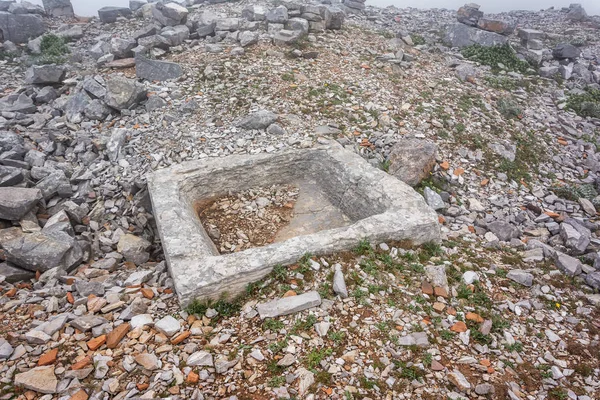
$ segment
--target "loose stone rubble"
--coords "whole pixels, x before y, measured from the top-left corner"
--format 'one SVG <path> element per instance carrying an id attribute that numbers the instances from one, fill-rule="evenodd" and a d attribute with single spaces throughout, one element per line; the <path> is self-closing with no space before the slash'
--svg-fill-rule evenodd
<path id="1" fill-rule="evenodd" d="M 600 19 L 576 4 L 563 8 L 493 14 L 471 3 L 458 10 L 377 8 L 356 0 L 336 2 L 151 2 L 132 0 L 129 7 L 103 7 L 93 19 L 76 18 L 69 0 L 44 0 L 41 6 L 25 2 L 0 1 L 1 60 L 0 65 L 0 289 L 0 397 L 33 399 L 180 398 L 438 399 L 483 398 L 591 400 L 600 397 L 600 241 L 598 236 L 600 111 L 590 97 L 600 86 Z M 444 241 L 417 246 L 407 242 L 362 241 L 351 251 L 317 255 L 307 254 L 248 286 L 239 300 L 179 303 L 148 193 L 146 175 L 186 161 L 282 153 L 324 145 L 333 141 L 394 176 L 410 181 L 436 215 Z M 527 64 L 518 69 L 499 61 L 486 66 L 464 55 L 465 46 L 502 44 Z M 572 109 L 576 98 L 581 98 L 579 115 Z"/>

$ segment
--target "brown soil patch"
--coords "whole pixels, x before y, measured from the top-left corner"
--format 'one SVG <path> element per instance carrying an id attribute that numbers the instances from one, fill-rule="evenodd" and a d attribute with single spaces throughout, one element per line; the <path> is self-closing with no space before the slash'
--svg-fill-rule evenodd
<path id="1" fill-rule="evenodd" d="M 267 188 L 257 188 L 207 201 L 196 202 L 195 208 L 202 224 L 220 252 L 225 253 L 237 252 L 250 248 L 263 246 L 273 242 L 279 230 L 290 222 L 293 216 L 293 210 L 298 193 L 298 188 L 290 185 L 280 185 Z"/>

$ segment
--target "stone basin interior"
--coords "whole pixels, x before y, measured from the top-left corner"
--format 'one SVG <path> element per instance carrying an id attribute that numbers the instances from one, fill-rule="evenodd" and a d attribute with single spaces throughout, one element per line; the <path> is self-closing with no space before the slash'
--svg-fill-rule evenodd
<path id="1" fill-rule="evenodd" d="M 268 161 L 259 161 L 243 167 L 224 168 L 214 174 L 197 178 L 189 178 L 197 181 L 187 183 L 181 192 L 186 204 L 194 209 L 193 215 L 197 216 L 202 209 L 217 199 L 232 193 L 237 193 L 253 188 L 289 184 L 299 188 L 299 193 L 294 206 L 292 219 L 275 233 L 273 242 L 281 242 L 294 237 L 312 234 L 321 231 L 343 227 L 384 211 L 381 204 L 373 204 L 364 193 L 356 189 L 357 185 L 344 179 L 342 165 L 316 152 L 307 156 L 297 157 L 290 162 L 289 158 L 283 163 Z M 213 255 L 220 255 L 219 251 L 207 233 L 198 216 L 195 222 L 203 236 L 213 245 L 211 250 Z"/>

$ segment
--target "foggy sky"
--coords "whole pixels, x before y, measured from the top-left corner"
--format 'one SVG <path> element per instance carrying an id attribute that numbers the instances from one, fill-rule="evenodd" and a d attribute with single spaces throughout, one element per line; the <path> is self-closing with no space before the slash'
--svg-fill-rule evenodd
<path id="1" fill-rule="evenodd" d="M 481 10 L 486 13 L 493 13 L 521 9 L 534 10 L 545 9 L 553 6 L 557 8 L 565 7 L 575 1 L 563 0 L 454 0 L 367 0 L 367 3 L 383 7 L 391 5 L 394 5 L 400 8 L 408 7 L 423 8 L 440 8 L 457 9 L 464 4 L 472 1 L 481 5 Z M 90 16 L 97 15 L 97 9 L 106 6 L 128 6 L 128 0 L 71 0 L 77 15 L 84 16 Z M 574 2 L 580 2 L 584 7 L 589 15 L 600 15 L 600 0 L 580 0 Z M 42 0 L 31 0 L 33 3 L 42 4 Z"/>

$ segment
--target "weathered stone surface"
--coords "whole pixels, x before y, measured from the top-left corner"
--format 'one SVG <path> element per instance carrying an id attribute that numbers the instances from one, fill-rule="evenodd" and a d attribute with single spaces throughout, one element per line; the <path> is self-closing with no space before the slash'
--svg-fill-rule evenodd
<path id="1" fill-rule="evenodd" d="M 251 114 L 239 121 L 237 125 L 243 128 L 248 129 L 265 129 L 277 120 L 278 115 L 270 111 L 266 110 L 260 110 Z"/>
<path id="2" fill-rule="evenodd" d="M 462 23 L 468 25 L 473 26 L 477 26 L 479 19 L 483 16 L 483 12 L 479 10 L 479 6 L 471 3 L 472 4 L 467 4 L 459 8 L 457 12 L 457 20 Z"/>
<path id="3" fill-rule="evenodd" d="M 247 47 L 247 46 L 255 44 L 258 42 L 259 36 L 258 32 L 247 31 L 243 31 L 239 36 L 240 45 L 243 47 Z"/>
<path id="4" fill-rule="evenodd" d="M 4 263 L 0 263 L 0 276 L 5 277 L 6 282 L 12 283 L 20 281 L 25 281 L 31 279 L 36 275 L 33 272 L 21 269 L 22 268 L 17 268 L 11 264 L 7 262 L 2 262 Z"/>
<path id="5" fill-rule="evenodd" d="M 189 366 L 207 366 L 211 367 L 214 365 L 213 358 L 212 354 L 206 351 L 199 351 L 190 355 L 185 363 Z"/>
<path id="6" fill-rule="evenodd" d="M 572 21 L 578 22 L 585 21 L 587 18 L 587 14 L 585 10 L 582 6 L 583 5 L 576 3 L 574 3 L 570 5 L 569 10 L 566 16 L 566 18 Z"/>
<path id="7" fill-rule="evenodd" d="M 505 44 L 508 40 L 506 36 L 472 27 L 462 24 L 456 24 L 447 31 L 445 38 L 445 42 L 449 44 L 452 47 L 458 47 L 460 48 L 476 44 L 484 46 L 492 46 Z"/>
<path id="8" fill-rule="evenodd" d="M 291 18 L 286 22 L 285 27 L 286 30 L 302 32 L 304 34 L 308 33 L 308 32 L 310 28 L 309 22 L 305 19 L 301 18 Z"/>
<path id="9" fill-rule="evenodd" d="M 0 99 L 0 111 L 15 112 L 26 114 L 34 113 L 36 111 L 36 107 L 33 102 L 31 98 L 24 93 L 16 94 L 18 93 L 14 93 Z"/>
<path id="10" fill-rule="evenodd" d="M 110 349 L 116 348 L 121 341 L 130 330 L 132 326 L 128 323 L 123 323 L 115 328 L 107 335 L 106 346 Z"/>
<path id="11" fill-rule="evenodd" d="M 85 332 L 89 331 L 94 327 L 107 323 L 108 321 L 104 318 L 98 316 L 90 315 L 83 315 L 85 316 L 78 317 L 71 321 L 70 320 L 70 325 L 76 329 L 81 330 L 79 331 Z"/>
<path id="12" fill-rule="evenodd" d="M 488 230 L 493 233 L 499 240 L 507 242 L 511 239 L 520 237 L 521 231 L 515 226 L 505 221 L 498 220 L 492 222 L 487 225 Z"/>
<path id="13" fill-rule="evenodd" d="M 0 11 L 0 30 L 3 35 L 3 39 L 19 44 L 22 43 L 27 43 L 31 38 L 35 38 L 46 32 L 46 26 L 43 20 L 39 15 L 29 14 L 13 14 L 9 12 Z"/>
<path id="14" fill-rule="evenodd" d="M 591 231 L 584 226 L 573 219 L 567 219 L 566 221 L 560 224 L 560 235 L 564 242 L 566 247 L 572 250 L 573 254 L 580 254 L 584 253 L 590 243 Z"/>
<path id="15" fill-rule="evenodd" d="M 533 282 L 533 275 L 523 270 L 517 269 L 513 269 L 508 272 L 507 277 L 508 278 L 520 284 L 528 287 L 532 286 Z"/>
<path id="16" fill-rule="evenodd" d="M 112 76 L 106 80 L 106 87 L 107 93 L 104 99 L 107 105 L 118 110 L 128 109 L 142 101 L 146 98 L 146 91 L 143 85 L 133 80 L 118 76 Z"/>
<path id="17" fill-rule="evenodd" d="M 445 208 L 445 204 L 441 196 L 436 192 L 430 188 L 429 187 L 425 187 L 424 192 L 424 196 L 426 201 L 429 206 L 435 210 L 439 210 Z"/>
<path id="18" fill-rule="evenodd" d="M 48 15 L 56 17 L 64 16 L 65 17 L 74 17 L 74 12 L 73 7 L 70 0 L 42 0 L 43 5 L 45 10 Z"/>
<path id="19" fill-rule="evenodd" d="M 460 391 L 465 392 L 469 391 L 471 387 L 471 385 L 464 375 L 459 371 L 457 370 L 452 371 L 454 372 L 448 373 L 448 380 L 457 387 Z"/>
<path id="20" fill-rule="evenodd" d="M 139 55 L 135 57 L 136 63 L 136 76 L 151 81 L 163 81 L 180 77 L 184 73 L 180 65 L 172 62 L 153 60 L 147 58 Z"/>
<path id="21" fill-rule="evenodd" d="M 66 67 L 53 64 L 47 65 L 34 65 L 30 67 L 27 71 L 25 75 L 25 82 L 28 84 L 39 84 L 60 83 L 64 78 L 66 74 Z"/>
<path id="22" fill-rule="evenodd" d="M 519 38 L 520 38 L 527 41 L 532 40 L 541 40 L 545 39 L 546 35 L 547 34 L 543 32 L 538 30 L 523 28 L 519 28 L 517 32 Z"/>
<path id="23" fill-rule="evenodd" d="M 0 187 L 0 219 L 4 219 L 14 221 L 20 220 L 23 216 L 33 209 L 34 206 L 42 199 L 42 195 L 41 191 L 37 189 L 33 189 L 13 187 Z"/>
<path id="24" fill-rule="evenodd" d="M 272 318 L 284 315 L 292 314 L 306 309 L 318 306 L 321 304 L 321 298 L 317 291 L 312 291 L 300 295 L 287 297 L 274 300 L 270 302 L 257 305 L 257 310 L 261 318 Z"/>
<path id="25" fill-rule="evenodd" d="M 408 186 L 382 171 L 373 167 L 357 154 L 344 149 L 336 142 L 318 148 L 249 156 L 237 156 L 196 161 L 157 171 L 148 177 L 150 193 L 162 243 L 178 295 L 184 305 L 195 298 L 217 298 L 225 291 L 229 297 L 242 292 L 248 283 L 263 278 L 277 264 L 288 265 L 295 262 L 308 252 L 318 255 L 353 248 L 363 239 L 381 241 L 411 239 L 415 244 L 439 239 L 438 217 L 420 195 Z M 322 182 L 322 189 L 338 201 L 343 212 L 355 222 L 341 229 L 324 231 L 283 241 L 274 246 L 264 246 L 222 256 L 214 254 L 214 245 L 205 233 L 199 229 L 191 214 L 176 212 L 172 210 L 194 210 L 190 205 L 202 198 L 215 196 L 214 188 L 218 188 L 219 193 L 238 192 L 252 187 L 269 186 L 276 182 L 295 181 L 300 177 Z M 195 185 L 198 179 L 205 179 L 206 185 Z M 352 187 L 348 187 L 348 182 L 357 182 Z M 250 265 L 248 259 L 254 260 Z"/>
<path id="26" fill-rule="evenodd" d="M 137 42 L 133 39 L 125 39 L 117 37 L 111 39 L 111 53 L 117 58 L 127 58 L 133 56 L 132 49 L 137 46 Z"/>
<path id="27" fill-rule="evenodd" d="M 172 26 L 184 24 L 186 21 L 187 16 L 189 12 L 188 9 L 178 4 L 173 2 L 165 4 L 159 2 L 154 4 L 154 6 L 152 9 L 152 14 L 155 20 L 159 22 L 162 26 Z"/>
<path id="28" fill-rule="evenodd" d="M 513 23 L 497 19 L 493 19 L 485 17 L 478 19 L 477 25 L 479 28 L 488 31 L 493 32 L 504 35 L 509 35 L 513 33 L 515 29 L 515 25 Z"/>
<path id="29" fill-rule="evenodd" d="M 181 326 L 178 320 L 169 315 L 167 315 L 155 323 L 154 327 L 160 332 L 164 334 L 168 337 L 172 337 L 175 334 L 180 330 Z"/>
<path id="30" fill-rule="evenodd" d="M 54 366 L 43 366 L 39 367 L 33 368 L 25 372 L 21 373 L 15 375 L 15 385 L 41 393 L 50 394 L 56 393 L 58 382 L 54 372 Z"/>
<path id="31" fill-rule="evenodd" d="M 580 56 L 580 50 L 576 47 L 571 44 L 567 43 L 561 43 L 556 46 L 552 51 L 552 55 L 557 59 L 572 59 L 576 58 Z"/>
<path id="32" fill-rule="evenodd" d="M 41 232 L 25 233 L 19 228 L 11 228 L 0 230 L 0 247 L 3 248 L 6 254 L 6 259 L 16 265 L 32 271 L 46 271 L 55 267 L 61 267 L 68 270 L 77 265 L 81 262 L 83 255 L 83 250 L 76 240 L 67 233 L 59 230 L 55 230 L 45 227 Z"/>
<path id="33" fill-rule="evenodd" d="M 348 298 L 348 293 L 343 273 L 340 264 L 336 264 L 334 267 L 335 269 L 333 281 L 333 288 L 334 292 L 342 298 Z"/>
<path id="34" fill-rule="evenodd" d="M 122 253 L 126 260 L 134 263 L 138 265 L 145 263 L 148 259 L 150 255 L 145 251 L 150 247 L 150 243 L 144 239 L 131 234 L 122 235 L 117 245 L 117 250 Z"/>
<path id="35" fill-rule="evenodd" d="M 0 338 L 0 360 L 5 360 L 9 358 L 13 352 L 14 350 L 10 343 L 7 342 L 4 338 Z"/>
<path id="36" fill-rule="evenodd" d="M 556 252 L 555 258 L 556 266 L 567 275 L 572 276 L 576 276 L 581 274 L 582 270 L 582 263 L 577 259 L 566 254 L 560 252 Z"/>
<path id="37" fill-rule="evenodd" d="M 107 6 L 99 9 L 98 14 L 100 21 L 104 23 L 111 23 L 116 22 L 118 17 L 124 17 L 129 18 L 132 14 L 131 8 L 125 7 L 119 7 Z"/>
<path id="38" fill-rule="evenodd" d="M 285 29 L 281 29 L 274 34 L 273 39 L 274 44 L 279 45 L 289 45 L 297 42 L 305 33 L 301 31 L 292 31 Z"/>
<path id="39" fill-rule="evenodd" d="M 389 161 L 389 173 L 407 184 L 411 186 L 415 186 L 422 180 L 428 178 L 435 164 L 435 159 L 437 151 L 437 146 L 433 143 L 419 139 L 400 139 L 391 149 L 388 157 Z"/>
<path id="40" fill-rule="evenodd" d="M 288 12 L 286 7 L 282 5 L 275 7 L 267 11 L 266 16 L 266 20 L 270 23 L 285 23 L 288 19 Z"/>

